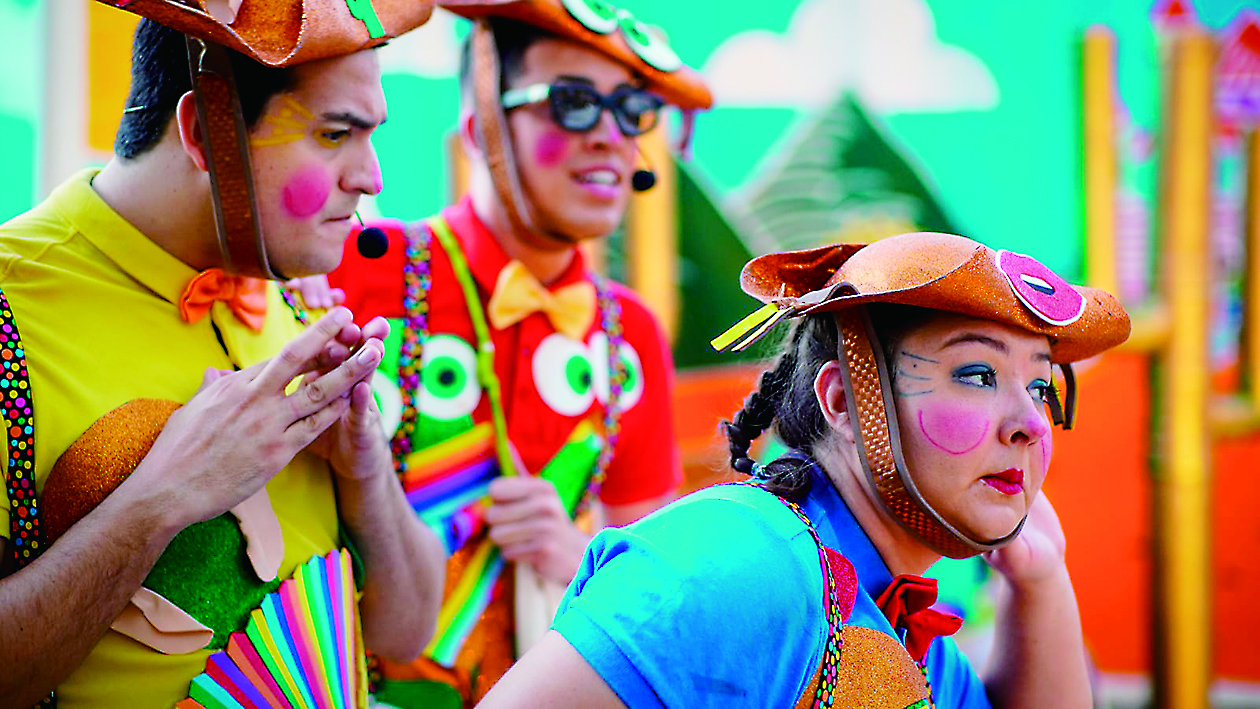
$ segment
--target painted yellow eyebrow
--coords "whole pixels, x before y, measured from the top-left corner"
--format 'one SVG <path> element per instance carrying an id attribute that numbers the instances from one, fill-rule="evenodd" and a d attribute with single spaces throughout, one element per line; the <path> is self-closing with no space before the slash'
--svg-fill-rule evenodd
<path id="1" fill-rule="evenodd" d="M 290 95 L 281 95 L 282 106 L 278 110 L 263 117 L 263 122 L 273 127 L 269 136 L 250 139 L 250 145 L 257 147 L 292 143 L 305 137 L 311 123 L 316 116 Z"/>

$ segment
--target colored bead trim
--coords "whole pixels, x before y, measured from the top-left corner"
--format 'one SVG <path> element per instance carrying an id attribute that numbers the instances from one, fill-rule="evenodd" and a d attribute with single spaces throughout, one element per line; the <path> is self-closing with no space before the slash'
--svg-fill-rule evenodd
<path id="1" fill-rule="evenodd" d="M 608 400 L 605 405 L 603 420 L 604 440 L 593 472 L 585 493 L 577 509 L 578 514 L 588 509 L 594 500 L 598 497 L 615 452 L 620 432 L 620 400 L 628 375 L 628 369 L 620 354 L 625 341 L 621 318 L 621 308 L 612 290 L 610 281 L 601 275 L 593 274 L 592 279 L 596 288 L 601 329 L 606 333 L 608 346 L 609 388 Z"/>
<path id="2" fill-rule="evenodd" d="M 407 469 L 406 457 L 412 452 L 412 439 L 418 417 L 416 402 L 420 386 L 420 372 L 424 342 L 429 338 L 428 317 L 428 294 L 432 284 L 430 269 L 430 243 L 432 236 L 428 228 L 408 224 L 405 229 L 406 243 L 406 260 L 403 271 L 405 316 L 400 356 L 398 362 L 399 387 L 402 401 L 401 421 L 391 441 L 391 449 L 398 473 L 403 474 Z"/>
<path id="3" fill-rule="evenodd" d="M 828 561 L 826 548 L 813 525 L 799 504 L 771 492 L 753 480 L 727 484 L 747 486 L 763 490 L 773 495 L 796 515 L 807 528 L 817 547 L 825 584 L 825 613 L 828 623 L 828 636 L 823 655 L 822 669 L 812 706 L 816 708 L 832 706 L 837 688 L 843 636 L 843 621 L 841 596 L 838 582 Z"/>
<path id="4" fill-rule="evenodd" d="M 34 560 L 42 550 L 35 480 L 35 443 L 33 398 L 30 386 L 24 350 L 12 310 L 5 296 L 0 291 L 0 367 L 2 371 L 0 389 L 9 452 L 7 486 L 10 503 L 10 535 L 16 567 L 20 569 Z"/>
<path id="5" fill-rule="evenodd" d="M 805 524 L 818 549 L 827 591 L 825 601 L 829 630 L 827 645 L 825 649 L 822 670 L 812 707 L 831 707 L 837 689 L 843 632 L 843 621 L 839 586 L 826 557 L 826 550 L 816 530 L 798 503 L 776 495 L 775 496 Z M 907 709 L 935 708 L 935 704 L 928 676 L 925 655 L 924 662 L 915 662 L 923 677 L 928 697 L 911 705 Z M 763 489 L 766 489 L 754 480 L 732 483 Z"/>
<path id="6" fill-rule="evenodd" d="M 279 288 L 283 302 L 288 306 L 297 322 L 304 326 L 310 325 L 309 316 L 302 306 L 298 301 L 298 297 L 294 290 L 280 283 Z"/>
<path id="7" fill-rule="evenodd" d="M 493 371 L 493 347 L 480 305 L 480 298 L 458 244 L 445 221 L 438 217 L 420 226 L 410 225 L 406 228 L 407 258 L 404 268 L 404 307 L 406 314 L 399 364 L 399 385 L 403 406 L 401 422 L 390 445 L 399 474 L 406 471 L 405 457 L 413 450 L 411 442 L 418 416 L 416 403 L 419 394 L 423 344 L 428 337 L 428 294 L 432 284 L 430 268 L 432 239 L 436 236 L 447 252 L 464 296 L 477 336 L 478 376 L 490 399 L 498 448 L 506 449 L 507 435 L 497 375 Z M 594 274 L 600 325 L 608 337 L 609 397 L 603 416 L 604 441 L 577 513 L 586 510 L 598 495 L 613 457 L 620 430 L 620 399 L 629 372 L 620 355 L 624 340 L 620 306 L 607 279 Z M 505 450 L 499 450 L 499 461 L 504 474 L 513 474 L 513 463 Z"/>

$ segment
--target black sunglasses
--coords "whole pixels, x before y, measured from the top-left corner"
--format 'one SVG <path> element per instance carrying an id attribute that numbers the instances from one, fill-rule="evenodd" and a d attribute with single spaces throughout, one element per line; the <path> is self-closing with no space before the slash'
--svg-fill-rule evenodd
<path id="1" fill-rule="evenodd" d="M 604 96 L 588 84 L 568 81 L 558 81 L 551 84 L 537 84 L 505 92 L 500 99 L 505 110 L 548 101 L 553 121 L 566 131 L 587 132 L 598 124 L 605 108 L 610 110 L 623 134 L 630 137 L 641 135 L 656 126 L 664 100 L 641 87 L 621 87 Z"/>

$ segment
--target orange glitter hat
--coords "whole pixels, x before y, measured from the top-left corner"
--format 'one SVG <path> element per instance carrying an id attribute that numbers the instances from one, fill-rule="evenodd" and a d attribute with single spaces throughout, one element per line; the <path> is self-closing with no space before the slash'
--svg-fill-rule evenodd
<path id="1" fill-rule="evenodd" d="M 629 13 L 602 0 L 440 0 L 441 7 L 468 18 L 501 17 L 518 21 L 592 48 L 629 68 L 644 79 L 648 88 L 669 102 L 685 110 L 706 109 L 712 106 L 712 95 L 698 73 L 684 64 L 662 36 Z"/>
<path id="2" fill-rule="evenodd" d="M 644 80 L 647 88 L 685 112 L 678 146 L 685 155 L 690 141 L 695 111 L 712 106 L 712 96 L 698 73 L 684 65 L 661 35 L 623 9 L 616 8 L 605 0 L 440 0 L 439 6 L 475 21 L 470 41 L 474 105 L 474 130 L 498 197 L 514 230 L 528 234 L 543 234 L 521 183 L 500 94 L 501 69 L 490 18 L 502 18 L 514 20 L 591 48 L 627 67 Z M 563 235 L 548 234 L 562 242 L 573 241 Z"/>
<path id="3" fill-rule="evenodd" d="M 903 461 L 888 366 L 863 306 L 872 303 L 892 303 L 962 314 L 1005 324 L 1049 338 L 1051 361 L 1062 369 L 1066 386 L 1066 412 L 1055 396 L 1049 402 L 1054 421 L 1070 429 L 1075 410 L 1075 383 L 1070 363 L 1094 356 L 1127 340 L 1131 329 L 1130 318 L 1113 295 L 1098 289 L 1072 286 L 1032 257 L 991 248 L 961 236 L 935 233 L 912 233 L 890 237 L 871 244 L 839 244 L 808 250 L 768 254 L 750 261 L 741 272 L 742 290 L 767 304 L 711 342 L 716 349 L 744 349 L 783 318 L 835 311 L 839 328 L 841 369 L 861 464 L 886 510 L 930 547 L 947 556 L 962 558 L 1005 545 L 1017 535 L 1023 523 L 1010 534 L 998 540 L 973 540 L 952 526 L 921 496 Z"/>
<path id="4" fill-rule="evenodd" d="M 214 43 L 250 57 L 267 66 L 290 66 L 309 61 L 348 54 L 379 45 L 425 23 L 433 10 L 433 0 L 288 0 L 281 2 L 253 0 L 97 0 L 150 19 L 194 38 Z"/>
<path id="5" fill-rule="evenodd" d="M 228 272 L 282 279 L 284 274 L 275 273 L 266 254 L 254 194 L 246 125 L 242 115 L 228 49 L 272 67 L 282 67 L 349 54 L 374 47 L 427 22 L 433 7 L 433 0 L 97 0 L 145 17 L 188 36 L 189 63 L 199 122 L 206 136 L 207 162 L 213 188 L 212 197 L 223 266 Z"/>

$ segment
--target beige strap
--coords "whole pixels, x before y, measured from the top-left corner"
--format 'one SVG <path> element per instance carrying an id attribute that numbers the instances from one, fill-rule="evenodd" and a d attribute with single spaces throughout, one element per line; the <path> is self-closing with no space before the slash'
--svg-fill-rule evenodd
<path id="1" fill-rule="evenodd" d="M 474 130 L 485 157 L 495 189 L 513 228 L 518 232 L 533 233 L 537 231 L 530 207 L 520 183 L 513 150 L 500 97 L 501 71 L 493 32 L 487 19 L 480 18 L 475 21 L 472 38 L 474 95 Z"/>
<path id="2" fill-rule="evenodd" d="M 259 223 L 249 157 L 248 135 L 235 84 L 228 50 L 218 45 L 191 38 L 187 39 L 190 71 L 199 122 L 204 132 L 217 232 L 225 270 L 233 273 L 279 279 L 280 275 L 273 272 L 268 261 Z"/>

